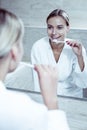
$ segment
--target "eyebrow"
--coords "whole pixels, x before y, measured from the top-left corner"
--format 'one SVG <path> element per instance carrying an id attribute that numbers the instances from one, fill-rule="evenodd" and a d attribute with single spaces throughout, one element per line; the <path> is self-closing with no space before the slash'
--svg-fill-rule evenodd
<path id="1" fill-rule="evenodd" d="M 47 26 L 54 26 L 51 24 L 47 24 Z M 58 25 L 56 26 L 65 26 L 62 24 Z"/>

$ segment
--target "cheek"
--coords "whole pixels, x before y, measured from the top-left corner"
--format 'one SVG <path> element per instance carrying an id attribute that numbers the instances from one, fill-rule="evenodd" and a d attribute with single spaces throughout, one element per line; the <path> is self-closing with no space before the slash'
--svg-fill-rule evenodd
<path id="1" fill-rule="evenodd" d="M 62 30 L 61 32 L 60 30 L 60 34 L 64 36 L 66 36 L 67 33 L 66 30 Z"/>
<path id="2" fill-rule="evenodd" d="M 50 36 L 52 34 L 52 30 L 47 30 L 48 36 Z"/>
<path id="3" fill-rule="evenodd" d="M 65 36 L 68 32 L 69 31 L 68 27 L 65 27 L 64 30 L 64 34 Z"/>

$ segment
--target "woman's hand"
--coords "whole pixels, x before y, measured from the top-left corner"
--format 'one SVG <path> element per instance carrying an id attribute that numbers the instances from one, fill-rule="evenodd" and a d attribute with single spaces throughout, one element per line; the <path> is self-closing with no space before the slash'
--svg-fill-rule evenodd
<path id="1" fill-rule="evenodd" d="M 41 91 L 45 104 L 48 108 L 49 109 L 57 109 L 58 108 L 57 103 L 57 91 L 58 77 L 58 73 L 56 68 L 48 65 L 35 65 L 35 70 L 37 71 L 39 79 L 40 87 Z"/>
<path id="2" fill-rule="evenodd" d="M 83 57 L 82 52 L 82 45 L 79 43 L 75 41 L 71 41 L 73 40 L 70 41 L 66 41 L 68 45 L 70 45 L 71 46 L 73 51 L 76 55 L 78 59 L 78 63 L 81 70 L 82 72 L 84 70 L 84 66 L 85 66 Z"/>
<path id="3" fill-rule="evenodd" d="M 70 45 L 71 46 L 74 53 L 78 56 L 82 56 L 82 45 L 76 41 L 70 40 L 72 41 L 66 41 L 68 45 Z"/>

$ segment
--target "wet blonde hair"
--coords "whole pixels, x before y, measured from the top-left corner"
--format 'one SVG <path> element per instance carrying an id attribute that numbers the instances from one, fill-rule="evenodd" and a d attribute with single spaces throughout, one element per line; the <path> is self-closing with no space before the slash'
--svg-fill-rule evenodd
<path id="1" fill-rule="evenodd" d="M 60 9 L 56 9 L 52 11 L 48 16 L 46 20 L 47 23 L 49 19 L 53 17 L 59 16 L 63 18 L 65 21 L 67 26 L 69 26 L 69 16 L 68 15 L 64 10 Z"/>
<path id="2" fill-rule="evenodd" d="M 19 18 L 14 14 L 4 9 L 1 9 L 0 7 L 0 58 L 4 57 L 7 53 L 8 54 L 12 47 L 12 45 L 19 41 L 23 36 L 24 32 L 24 28 L 23 23 L 20 18 Z"/>

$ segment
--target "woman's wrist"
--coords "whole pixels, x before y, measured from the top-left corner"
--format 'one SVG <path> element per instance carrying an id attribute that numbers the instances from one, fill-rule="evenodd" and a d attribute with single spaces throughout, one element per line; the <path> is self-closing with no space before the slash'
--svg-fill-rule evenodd
<path id="1" fill-rule="evenodd" d="M 48 100 L 45 100 L 45 105 L 47 106 L 48 110 L 53 110 L 58 109 L 58 100 L 57 96 L 54 98 L 52 98 Z"/>

